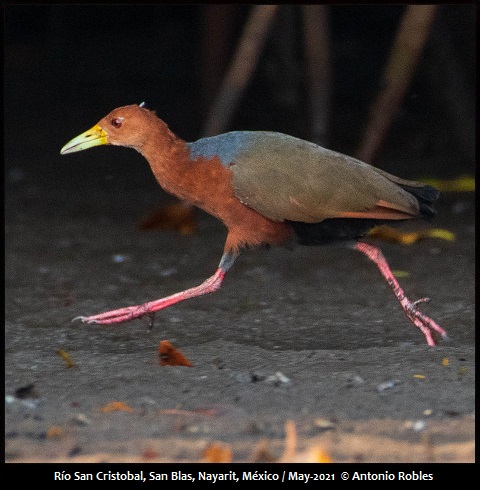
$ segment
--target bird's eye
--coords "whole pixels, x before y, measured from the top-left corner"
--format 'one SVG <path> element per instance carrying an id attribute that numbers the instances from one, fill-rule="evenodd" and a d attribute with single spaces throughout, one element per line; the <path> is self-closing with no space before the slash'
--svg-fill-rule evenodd
<path id="1" fill-rule="evenodd" d="M 112 126 L 118 129 L 119 128 L 121 127 L 124 119 L 123 117 L 119 117 L 114 119 L 111 121 Z"/>

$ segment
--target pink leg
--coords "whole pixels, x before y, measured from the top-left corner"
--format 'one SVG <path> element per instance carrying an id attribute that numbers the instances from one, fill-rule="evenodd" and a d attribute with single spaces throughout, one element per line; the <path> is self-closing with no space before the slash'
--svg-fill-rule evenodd
<path id="1" fill-rule="evenodd" d="M 444 338 L 448 338 L 446 332 L 433 320 L 420 312 L 417 308 L 418 303 L 431 301 L 428 297 L 412 302 L 406 297 L 403 290 L 391 271 L 380 249 L 363 242 L 357 242 L 353 248 L 363 253 L 371 260 L 376 263 L 380 271 L 390 286 L 401 305 L 405 313 L 412 323 L 422 331 L 429 346 L 436 346 L 431 330 L 438 332 Z"/>
<path id="2" fill-rule="evenodd" d="M 110 324 L 126 322 L 134 319 L 143 317 L 145 315 L 153 316 L 155 312 L 174 304 L 190 298 L 202 295 L 216 291 L 220 286 L 226 273 L 226 268 L 219 267 L 213 276 L 209 278 L 200 285 L 154 301 L 145 303 L 141 305 L 127 307 L 91 316 L 78 316 L 71 321 L 80 320 L 85 323 L 106 324 Z"/>

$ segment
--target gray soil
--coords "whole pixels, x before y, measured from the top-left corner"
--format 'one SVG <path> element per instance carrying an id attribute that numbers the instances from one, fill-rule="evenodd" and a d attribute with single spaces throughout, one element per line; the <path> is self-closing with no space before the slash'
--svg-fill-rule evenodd
<path id="1" fill-rule="evenodd" d="M 375 265 L 357 252 L 339 247 L 258 250 L 244 253 L 226 277 L 220 292 L 175 305 L 157 314 L 152 332 L 144 319 L 115 326 L 101 326 L 70 322 L 74 317 L 145 302 L 198 284 L 214 272 L 222 253 L 225 231 L 222 225 L 203 213 L 197 212 L 198 232 L 190 236 L 170 231 L 141 231 L 136 224 L 153 208 L 168 202 L 140 156 L 130 150 L 103 147 L 67 157 L 51 155 L 55 167 L 24 172 L 12 168 L 7 175 L 6 218 L 6 320 L 5 324 L 6 454 L 7 462 L 98 461 L 200 461 L 206 446 L 215 441 L 231 448 L 233 461 L 280 460 L 285 453 L 285 423 L 292 420 L 297 434 L 292 460 L 308 460 L 316 449 L 324 450 L 333 462 L 472 462 L 474 458 L 474 202 L 472 194 L 443 194 L 438 206 L 439 216 L 431 223 L 410 223 L 402 229 L 445 228 L 456 234 L 456 242 L 428 238 L 410 246 L 375 242 L 381 246 L 392 268 L 410 273 L 399 280 L 411 300 L 428 295 L 433 300 L 421 308 L 447 330 L 451 340 L 429 349 L 422 334 L 407 319 Z M 169 340 L 191 360 L 193 367 L 160 366 L 157 351 L 159 340 Z M 121 169 L 110 180 L 98 178 L 95 166 L 114 158 L 123 158 L 121 165 L 145 167 L 145 183 Z M 133 410 L 101 411 L 114 401 L 125 404 Z M 65 350 L 76 364 L 70 369 L 57 351 Z M 21 388 L 33 385 L 25 394 Z"/>

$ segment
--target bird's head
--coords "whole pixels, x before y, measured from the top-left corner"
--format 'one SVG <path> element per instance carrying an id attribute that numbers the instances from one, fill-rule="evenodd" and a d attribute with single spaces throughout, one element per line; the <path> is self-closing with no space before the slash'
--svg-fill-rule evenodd
<path id="1" fill-rule="evenodd" d="M 122 107 L 115 109 L 99 121 L 95 126 L 69 141 L 60 151 L 61 155 L 84 150 L 95 146 L 104 145 L 116 145 L 130 147 L 140 150 L 152 126 L 152 121 L 160 122 L 153 112 L 143 107 L 143 103 L 139 105 L 131 105 Z"/>

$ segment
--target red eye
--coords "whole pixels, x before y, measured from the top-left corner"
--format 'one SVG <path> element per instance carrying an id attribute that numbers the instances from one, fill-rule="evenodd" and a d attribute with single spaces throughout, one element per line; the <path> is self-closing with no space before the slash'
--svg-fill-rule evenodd
<path id="1" fill-rule="evenodd" d="M 124 119 L 123 117 L 118 117 L 120 118 L 116 118 L 111 121 L 112 126 L 118 129 L 119 128 L 121 127 Z"/>

